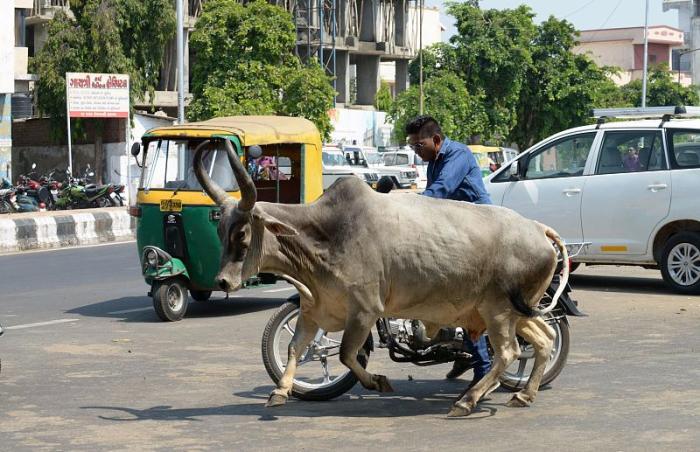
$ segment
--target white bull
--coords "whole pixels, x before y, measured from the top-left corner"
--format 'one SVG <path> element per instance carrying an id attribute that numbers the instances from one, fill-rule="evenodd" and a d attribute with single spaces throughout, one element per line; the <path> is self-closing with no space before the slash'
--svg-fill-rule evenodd
<path id="1" fill-rule="evenodd" d="M 556 255 L 551 240 L 559 247 L 566 263 L 567 252 L 558 235 L 551 229 L 505 208 L 429 198 L 410 194 L 379 195 L 357 178 L 345 178 L 338 181 L 315 202 L 307 205 L 286 205 L 256 202 L 256 189 L 229 141 L 225 140 L 228 157 L 241 190 L 241 201 L 231 198 L 203 171 L 201 160 L 205 142 L 198 147 L 194 158 L 195 172 L 202 186 L 221 208 L 222 214 L 218 232 L 223 249 L 217 282 L 224 291 L 238 290 L 244 281 L 260 272 L 276 273 L 291 281 L 301 294 L 301 313 L 288 352 L 288 362 L 284 374 L 268 399 L 268 406 L 284 404 L 291 392 L 297 361 L 320 327 L 330 332 L 344 330 L 340 351 L 340 361 L 351 369 L 365 388 L 384 392 L 392 390 L 386 376 L 368 373 L 357 360 L 357 355 L 378 317 L 393 317 L 418 319 L 433 327 L 440 326 L 462 327 L 474 334 L 487 330 L 494 353 L 493 369 L 477 384 L 460 396 L 451 409 L 449 416 L 469 415 L 483 395 L 495 387 L 501 374 L 520 354 L 516 333 L 532 344 L 536 355 L 534 367 L 526 387 L 511 399 L 508 406 L 527 406 L 535 399 L 553 344 L 554 333 L 534 308 L 550 283 L 556 266 Z M 569 276 L 566 264 L 562 283 L 550 306 L 554 305 Z"/>

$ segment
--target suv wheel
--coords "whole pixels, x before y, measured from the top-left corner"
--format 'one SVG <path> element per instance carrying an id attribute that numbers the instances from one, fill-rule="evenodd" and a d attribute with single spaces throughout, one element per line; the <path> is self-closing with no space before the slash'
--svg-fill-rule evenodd
<path id="1" fill-rule="evenodd" d="M 681 232 L 671 237 L 665 245 L 662 254 L 662 258 L 660 263 L 662 276 L 666 283 L 674 289 L 674 291 L 684 294 L 696 294 L 700 293 L 700 234 L 688 232 Z"/>

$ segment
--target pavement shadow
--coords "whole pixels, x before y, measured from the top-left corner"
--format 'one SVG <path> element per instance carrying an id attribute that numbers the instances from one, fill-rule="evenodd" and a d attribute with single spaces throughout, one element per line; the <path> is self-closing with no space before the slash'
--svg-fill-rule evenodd
<path id="1" fill-rule="evenodd" d="M 66 311 L 66 313 L 90 317 L 101 317 L 117 319 L 123 322 L 150 323 L 161 323 L 153 308 L 152 299 L 146 296 L 131 296 L 118 298 L 82 306 Z M 285 298 L 239 297 L 227 299 L 223 298 L 214 298 L 205 302 L 197 302 L 190 300 L 185 318 L 201 318 L 235 316 L 276 308 L 285 302 Z"/>
<path id="2" fill-rule="evenodd" d="M 575 291 L 579 289 L 604 292 L 627 293 L 671 295 L 675 293 L 664 283 L 663 279 L 659 278 L 616 276 L 593 275 L 581 274 L 572 274 L 570 277 L 570 283 L 574 292 L 575 299 Z"/>
<path id="3" fill-rule="evenodd" d="M 265 403 L 271 386 L 258 387 L 254 391 L 234 395 L 255 399 L 255 402 L 223 405 L 210 407 L 178 408 L 167 405 L 155 406 L 143 409 L 114 406 L 85 406 L 81 409 L 108 411 L 96 417 L 105 420 L 121 422 L 152 420 L 171 421 L 202 421 L 201 417 L 214 416 L 243 416 L 256 417 L 258 421 L 272 421 L 288 417 L 316 418 L 355 417 L 363 418 L 410 417 L 422 415 L 428 415 L 447 418 L 446 415 L 457 396 L 467 384 L 450 384 L 436 392 L 436 380 L 415 380 L 408 382 L 399 382 L 394 385 L 396 393 L 380 394 L 362 390 L 356 390 L 330 401 L 320 402 L 303 401 L 291 398 L 286 405 L 267 409 Z M 470 416 L 461 418 L 452 418 L 448 420 L 479 420 L 494 416 L 498 410 L 505 407 L 505 402 L 511 398 L 507 395 L 494 393 L 482 401 Z"/>

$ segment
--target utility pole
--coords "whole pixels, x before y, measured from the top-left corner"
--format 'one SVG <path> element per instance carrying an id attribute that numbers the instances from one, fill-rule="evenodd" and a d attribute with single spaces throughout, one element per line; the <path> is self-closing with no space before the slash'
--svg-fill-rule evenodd
<path id="1" fill-rule="evenodd" d="M 649 0 L 646 0 L 645 24 L 644 29 L 644 40 L 643 73 L 642 98 L 641 107 L 646 108 L 647 83 L 648 69 L 648 26 L 649 4 Z"/>
<path id="2" fill-rule="evenodd" d="M 185 121 L 184 108 L 184 27 L 183 4 L 185 0 L 176 0 L 177 28 L 177 33 L 176 37 L 177 43 L 177 82 L 178 118 L 178 123 L 182 125 Z"/>
<path id="3" fill-rule="evenodd" d="M 420 8 L 419 15 L 420 13 L 419 26 L 419 83 L 420 98 L 419 107 L 419 114 L 422 115 L 424 114 L 424 100 L 423 77 L 423 52 L 422 54 L 423 47 L 423 20 L 424 0 L 419 0 L 420 4 Z"/>

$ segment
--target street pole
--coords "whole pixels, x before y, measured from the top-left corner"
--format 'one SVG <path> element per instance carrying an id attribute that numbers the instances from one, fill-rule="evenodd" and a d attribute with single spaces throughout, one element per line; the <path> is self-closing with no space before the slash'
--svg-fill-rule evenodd
<path id="1" fill-rule="evenodd" d="M 649 0 L 646 0 L 645 24 L 644 29 L 644 46 L 643 75 L 642 94 L 642 98 L 641 107 L 644 108 L 646 107 L 647 81 L 648 63 L 648 26 L 649 4 Z"/>
<path id="2" fill-rule="evenodd" d="M 184 27 L 183 6 L 184 0 L 176 0 L 177 28 L 177 33 L 176 37 L 177 41 L 177 90 L 178 94 L 177 98 L 178 102 L 178 123 L 182 125 L 185 121 L 184 108 Z"/>
<path id="3" fill-rule="evenodd" d="M 419 112 L 420 115 L 423 115 L 424 111 L 424 100 L 423 77 L 423 52 L 422 54 L 423 46 L 423 20 L 424 0 L 419 0 L 420 4 L 419 35 L 419 89 L 420 93 Z"/>

